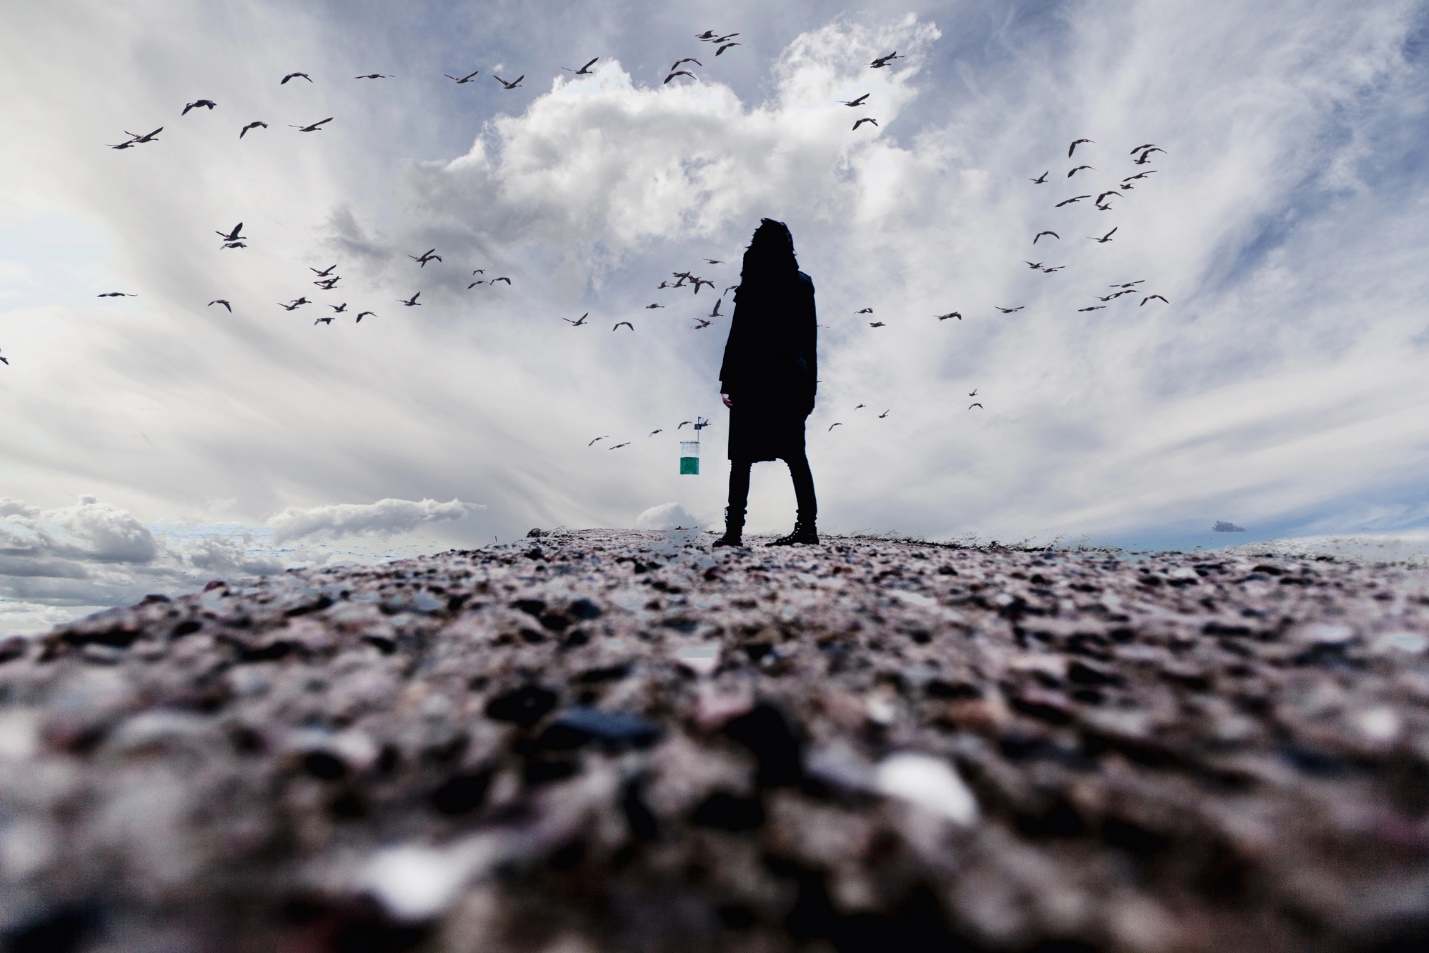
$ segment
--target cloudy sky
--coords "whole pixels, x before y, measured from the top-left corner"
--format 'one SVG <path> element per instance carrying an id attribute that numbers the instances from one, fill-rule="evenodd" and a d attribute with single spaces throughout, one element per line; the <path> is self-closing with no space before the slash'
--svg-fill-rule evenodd
<path id="1" fill-rule="evenodd" d="M 86 608 L 295 562 L 483 544 L 541 527 L 634 526 L 647 511 L 716 524 L 724 501 L 726 419 L 716 379 L 733 298 L 708 317 L 761 216 L 786 220 L 818 293 L 821 383 L 807 438 L 824 531 L 894 531 L 936 538 L 1079 540 L 1176 547 L 1334 533 L 1404 533 L 1429 527 L 1429 69 L 1429 5 L 1408 0 L 1239 3 L 992 0 L 829 2 L 263 2 L 17 0 L 0 35 L 4 147 L 0 194 L 0 456 L 0 631 L 33 628 Z M 794 514 L 788 470 L 771 462 L 754 469 L 750 531 L 787 531 Z M 704 415 L 701 476 L 679 476 L 678 423 Z M 715 282 L 698 294 L 656 286 L 684 269 Z M 224 249 L 217 234 L 242 221 L 247 248 Z M 1113 190 L 1109 211 L 1062 199 Z M 108 146 L 162 126 L 156 140 L 119 151 Z M 696 34 L 739 33 L 722 55 Z M 342 280 L 330 291 L 311 283 L 331 264 Z M 1138 292 L 1081 312 L 1132 280 Z M 1164 149 L 1137 166 L 1131 149 L 1149 142 Z M 1218 519 L 1247 528 L 1247 535 L 1209 532 Z M 695 77 L 663 78 L 685 56 Z"/>

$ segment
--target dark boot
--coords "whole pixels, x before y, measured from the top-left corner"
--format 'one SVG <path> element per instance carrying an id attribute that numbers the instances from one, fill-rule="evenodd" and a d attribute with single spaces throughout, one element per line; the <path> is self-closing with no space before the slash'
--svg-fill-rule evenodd
<path id="1" fill-rule="evenodd" d="M 726 528 L 725 534 L 712 545 L 716 547 L 723 546 L 742 547 L 742 531 L 744 519 L 744 511 L 738 511 L 732 515 L 727 506 L 725 510 Z"/>
<path id="2" fill-rule="evenodd" d="M 819 540 L 813 521 L 802 519 L 796 519 L 796 525 L 790 534 L 772 541 L 769 545 L 818 544 Z"/>

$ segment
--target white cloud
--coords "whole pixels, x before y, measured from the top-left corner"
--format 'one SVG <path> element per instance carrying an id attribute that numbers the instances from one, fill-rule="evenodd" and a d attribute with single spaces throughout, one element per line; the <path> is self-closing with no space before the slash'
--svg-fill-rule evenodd
<path id="1" fill-rule="evenodd" d="M 679 528 L 689 529 L 701 526 L 703 522 L 692 515 L 680 503 L 672 502 L 651 507 L 641 512 L 635 520 L 635 529 L 652 529 L 667 530 Z"/>
<path id="2" fill-rule="evenodd" d="M 443 503 L 430 499 L 415 501 L 388 498 L 372 504 L 334 504 L 303 509 L 294 507 L 287 508 L 272 519 L 273 539 L 279 543 L 311 536 L 390 535 L 410 532 L 422 524 L 463 519 L 470 511 L 485 509 L 483 504 L 465 503 L 456 499 Z"/>

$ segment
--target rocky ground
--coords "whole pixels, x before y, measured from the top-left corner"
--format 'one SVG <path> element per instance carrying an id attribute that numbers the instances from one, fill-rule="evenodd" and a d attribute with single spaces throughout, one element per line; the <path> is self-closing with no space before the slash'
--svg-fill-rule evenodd
<path id="1" fill-rule="evenodd" d="M 831 536 L 820 546 L 711 550 L 712 534 L 590 530 L 380 565 L 211 582 L 202 593 L 111 610 L 31 639 L 0 642 L 0 937 L 10 951 L 682 951 L 903 950 L 1388 951 L 1419 949 L 1429 925 L 1429 584 L 1424 571 L 1247 555 L 1032 552 Z"/>

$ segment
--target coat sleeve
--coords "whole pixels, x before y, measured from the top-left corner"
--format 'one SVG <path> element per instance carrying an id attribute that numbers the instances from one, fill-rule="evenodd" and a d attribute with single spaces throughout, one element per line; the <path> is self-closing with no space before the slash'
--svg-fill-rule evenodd
<path id="1" fill-rule="evenodd" d="M 807 376 L 802 396 L 805 401 L 805 413 L 812 412 L 815 402 L 818 378 L 817 355 L 817 321 L 813 281 L 801 272 L 801 283 L 804 293 L 801 298 L 796 328 L 797 349 Z"/>

